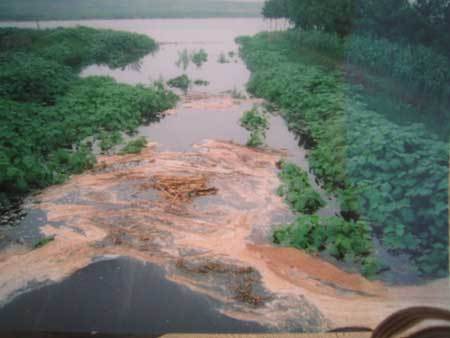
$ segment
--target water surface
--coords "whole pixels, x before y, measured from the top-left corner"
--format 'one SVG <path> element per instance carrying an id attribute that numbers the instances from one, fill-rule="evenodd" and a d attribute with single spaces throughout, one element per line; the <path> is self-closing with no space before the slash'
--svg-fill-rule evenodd
<path id="1" fill-rule="evenodd" d="M 165 279 L 163 269 L 153 265 L 126 258 L 119 258 L 95 263 L 79 271 L 60 283 L 38 289 L 20 296 L 13 302 L 0 309 L 0 331 L 12 331 L 16 330 L 34 332 L 44 331 L 49 332 L 98 332 L 118 334 L 122 333 L 129 334 L 161 334 L 171 332 L 197 333 L 220 332 L 228 333 L 249 332 L 260 332 L 264 329 L 255 323 L 239 321 L 220 314 L 215 308 L 217 304 L 206 296 L 195 293 L 188 289 Z"/>

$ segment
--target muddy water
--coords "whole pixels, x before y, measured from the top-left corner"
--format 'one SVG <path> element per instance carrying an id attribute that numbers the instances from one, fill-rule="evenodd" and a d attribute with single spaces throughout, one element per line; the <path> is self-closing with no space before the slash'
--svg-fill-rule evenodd
<path id="1" fill-rule="evenodd" d="M 72 27 L 79 25 L 135 32 L 149 35 L 159 43 L 160 47 L 158 52 L 144 57 L 139 63 L 129 66 L 124 69 L 111 70 L 107 67 L 93 65 L 88 67 L 82 72 L 82 76 L 97 75 L 110 75 L 122 82 L 133 84 L 140 83 L 148 83 L 162 78 L 166 80 L 185 73 L 194 80 L 201 79 L 209 81 L 211 85 L 204 87 L 192 87 L 204 92 L 215 93 L 236 89 L 243 90 L 250 74 L 241 59 L 237 57 L 238 48 L 234 40 L 239 35 L 252 35 L 264 30 L 286 27 L 286 24 L 282 22 L 275 25 L 258 18 L 215 18 L 213 19 L 179 19 L 125 20 L 94 20 L 72 21 L 52 21 L 39 23 L 41 28 Z M 186 49 L 189 53 L 203 48 L 208 54 L 208 61 L 200 67 L 190 63 L 186 69 L 175 65 L 179 57 L 178 53 Z M 0 26 L 36 27 L 35 22 L 0 22 Z M 225 53 L 228 63 L 222 64 L 217 62 L 221 53 Z M 229 57 L 228 52 L 234 52 L 235 56 Z"/>
<path id="2" fill-rule="evenodd" d="M 320 331 L 339 326 L 373 326 L 385 316 L 402 307 L 421 304 L 447 306 L 450 302 L 446 297 L 435 297 L 449 286 L 443 280 L 422 287 L 392 288 L 342 270 L 333 265 L 294 249 L 275 247 L 270 244 L 270 235 L 274 224 L 286 221 L 293 217 L 283 201 L 274 193 L 278 185 L 276 162 L 285 157 L 308 170 L 306 154 L 278 115 L 271 116 L 267 140 L 268 150 L 254 150 L 243 147 L 247 136 L 238 121 L 243 111 L 263 102 L 253 99 L 235 99 L 223 92 L 235 89 L 242 91 L 250 75 L 238 58 L 227 64 L 217 63 L 218 54 L 237 49 L 233 39 L 238 35 L 253 34 L 267 27 L 259 19 L 207 19 L 203 20 L 130 20 L 42 23 L 42 27 L 85 25 L 134 31 L 149 34 L 161 43 L 160 51 L 144 58 L 141 63 L 121 70 L 92 66 L 85 69 L 83 75 L 111 75 L 123 83 L 147 83 L 160 77 L 167 79 L 185 72 L 192 77 L 211 81 L 208 87 L 193 87 L 175 110 L 169 111 L 160 123 L 141 127 L 138 132 L 154 143 L 138 155 L 101 157 L 94 171 L 74 177 L 65 184 L 47 189 L 28 206 L 32 211 L 20 226 L 7 235 L 19 243 L 0 252 L 0 304 L 6 304 L 0 311 L 0 329 L 89 330 L 154 333 L 164 331 L 205 332 L 213 327 L 215 331 Z M 179 50 L 203 48 L 209 53 L 209 61 L 200 68 L 190 65 L 184 70 L 175 64 Z M 38 250 L 30 250 L 25 244 L 42 235 L 54 235 L 56 240 Z M 131 258 L 91 264 L 94 260 L 110 255 Z M 331 200 L 321 213 L 333 214 L 338 211 Z M 193 316 L 198 312 L 206 321 Z M 24 313 L 30 326 L 25 328 Z M 163 305 L 160 315 L 153 313 Z M 72 307 L 66 312 L 66 303 Z"/>
<path id="3" fill-rule="evenodd" d="M 236 320 L 225 316 L 213 309 L 218 306 L 217 302 L 203 295 L 194 293 L 185 287 L 166 280 L 162 268 L 126 258 L 117 258 L 94 263 L 55 286 L 45 286 L 35 291 L 19 296 L 17 300 L 0 310 L 0 328 L 4 330 L 43 331 L 66 332 L 98 332 L 131 334 L 160 334 L 168 332 L 260 332 L 265 329 L 255 323 Z"/>

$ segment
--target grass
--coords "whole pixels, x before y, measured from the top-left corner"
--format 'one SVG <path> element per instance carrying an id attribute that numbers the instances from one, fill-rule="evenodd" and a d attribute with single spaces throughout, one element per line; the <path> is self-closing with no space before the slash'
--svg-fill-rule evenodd
<path id="1" fill-rule="evenodd" d="M 51 242 L 55 240 L 55 236 L 49 236 L 41 239 L 33 245 L 33 249 L 38 249 L 43 247 Z"/>

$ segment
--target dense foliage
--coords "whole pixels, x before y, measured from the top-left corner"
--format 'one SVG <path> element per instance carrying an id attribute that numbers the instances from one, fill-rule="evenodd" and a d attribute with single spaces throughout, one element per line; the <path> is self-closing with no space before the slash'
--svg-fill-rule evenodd
<path id="1" fill-rule="evenodd" d="M 408 83 L 408 89 L 422 97 L 431 97 L 435 100 L 443 101 L 446 109 L 450 101 L 450 61 L 445 57 L 429 48 L 419 45 L 403 45 L 384 39 L 378 39 L 364 35 L 353 35 L 341 40 L 336 34 L 313 31 L 291 31 L 289 34 L 292 42 L 299 46 L 313 50 L 337 60 L 344 59 L 347 66 L 357 66 L 374 74 L 386 76 L 400 82 Z"/>
<path id="2" fill-rule="evenodd" d="M 296 53 L 288 33 L 261 34 L 253 38 L 240 38 L 241 52 L 253 73 L 247 88 L 250 92 L 273 102 L 284 110 L 284 116 L 292 130 L 298 134 L 304 142 L 311 147 L 310 158 L 311 167 L 327 189 L 339 195 L 346 215 L 353 219 L 359 214 L 374 228 L 374 234 L 382 238 L 384 245 L 396 251 L 410 253 L 423 273 L 442 275 L 448 273 L 448 147 L 431 135 L 419 124 L 400 126 L 388 121 L 378 113 L 367 108 L 353 87 L 345 84 L 341 71 L 326 71 L 319 66 L 305 63 Z"/>
<path id="3" fill-rule="evenodd" d="M 121 0 L 27 0 L 1 0 L 0 5 L 0 20 L 65 20 L 88 19 L 121 19 L 144 18 L 198 18 L 221 17 L 256 17 L 260 16 L 262 4 L 257 1 L 246 2 L 233 0 L 160 0 L 129 0 L 125 2 Z"/>
<path id="4" fill-rule="evenodd" d="M 157 46 L 155 41 L 144 35 L 110 30 L 98 30 L 86 27 L 78 27 L 74 28 L 63 28 L 39 30 L 8 28 L 0 29 L 0 49 L 2 53 L 9 52 L 0 59 L 10 58 L 9 53 L 23 52 L 29 55 L 38 56 L 73 68 L 77 70 L 84 66 L 91 64 L 104 64 L 112 68 L 122 67 L 137 60 L 144 55 L 156 50 Z"/>
<path id="5" fill-rule="evenodd" d="M 297 26 L 307 30 L 316 30 L 339 34 L 340 38 L 356 32 L 364 33 L 391 40 L 428 46 L 450 57 L 450 2 L 446 0 L 419 0 L 415 1 L 405 0 L 323 0 L 319 1 L 311 0 L 266 0 L 263 9 L 263 15 L 268 18 L 287 18 Z"/>
<path id="6" fill-rule="evenodd" d="M 312 214 L 325 205 L 325 203 L 319 194 L 311 187 L 307 173 L 297 166 L 291 163 L 281 163 L 281 171 L 279 175 L 282 183 L 277 192 L 281 196 L 283 196 L 292 209 L 299 213 Z"/>
<path id="7" fill-rule="evenodd" d="M 62 181 L 71 173 L 79 173 L 95 164 L 93 145 L 98 144 L 103 151 L 121 141 L 121 131 L 134 131 L 142 122 L 158 118 L 158 113 L 173 106 L 177 97 L 160 86 L 147 87 L 119 84 L 109 77 L 92 77 L 81 79 L 77 77 L 77 71 L 81 65 L 100 61 L 112 65 L 121 64 L 133 56 L 135 60 L 156 47 L 152 40 L 139 35 L 108 31 L 97 31 L 80 27 L 75 29 L 62 29 L 38 31 L 13 29 L 0 29 L 0 58 L 0 209 L 8 204 L 9 200 L 15 196 Z M 103 43 L 94 48 L 95 53 L 90 49 L 78 49 L 87 36 Z M 117 41 L 118 45 L 109 52 L 98 48 L 110 49 Z"/>
<path id="8" fill-rule="evenodd" d="M 269 128 L 269 122 L 265 114 L 260 111 L 255 107 L 254 108 L 244 113 L 240 120 L 241 126 L 251 133 L 248 140 L 247 145 L 251 147 L 258 147 L 264 144 L 266 130 Z"/>
<path id="9" fill-rule="evenodd" d="M 372 255 L 373 251 L 370 228 L 365 222 L 359 221 L 355 222 L 351 221 L 349 222 L 337 217 L 322 217 L 315 215 L 310 216 L 301 216 L 296 219 L 294 223 L 282 227 L 273 233 L 274 242 L 283 245 L 305 250 L 311 253 L 318 253 L 323 252 L 339 260 L 356 263 L 360 263 L 363 274 L 370 277 L 374 276 L 378 269 L 378 265 Z"/>

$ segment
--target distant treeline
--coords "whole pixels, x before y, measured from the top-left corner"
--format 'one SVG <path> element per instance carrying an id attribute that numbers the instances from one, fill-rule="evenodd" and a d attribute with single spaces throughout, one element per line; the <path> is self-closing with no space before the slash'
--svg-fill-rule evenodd
<path id="1" fill-rule="evenodd" d="M 341 37 L 356 33 L 364 33 L 387 39 L 414 44 L 420 44 L 432 48 L 450 56 L 450 0 L 418 0 L 414 1 L 404 0 L 323 0 L 319 1 L 313 0 L 266 0 L 263 10 L 264 16 L 270 18 L 287 18 L 300 28 L 308 30 L 313 29 L 320 30 L 330 33 L 336 33 Z"/>
<path id="2" fill-rule="evenodd" d="M 213 1 L 203 0 L 131 0 L 125 1 L 117 0 L 3 0 L 0 3 L 0 20 L 65 20 L 88 19 L 155 18 L 189 18 L 212 17 L 256 17 L 261 15 L 262 3 L 258 2 L 241 2 L 230 0 L 217 0 Z"/>

